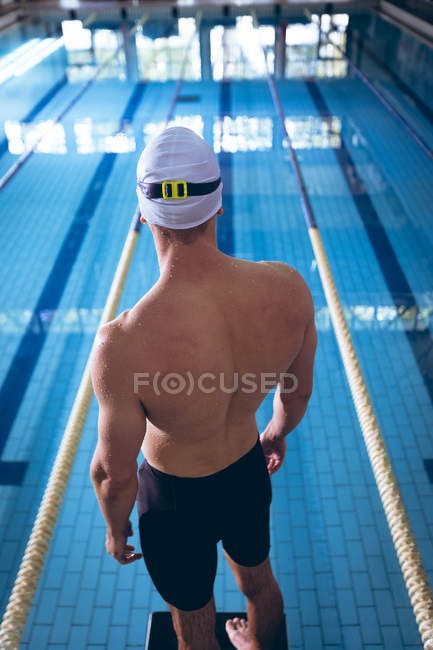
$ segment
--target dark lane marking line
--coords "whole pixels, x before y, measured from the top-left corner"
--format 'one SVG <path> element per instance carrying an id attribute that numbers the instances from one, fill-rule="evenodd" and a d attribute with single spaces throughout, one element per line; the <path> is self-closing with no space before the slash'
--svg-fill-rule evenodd
<path id="1" fill-rule="evenodd" d="M 54 97 L 67 83 L 67 78 L 64 74 L 63 77 L 52 86 L 46 93 L 24 117 L 19 122 L 31 122 L 45 107 Z M 1 156 L 8 151 L 8 139 L 5 138 L 0 141 L 0 156 Z"/>
<path id="2" fill-rule="evenodd" d="M 221 176 L 223 184 L 223 200 L 224 214 L 217 218 L 217 238 L 218 248 L 228 255 L 234 255 L 233 213 L 233 194 L 232 190 L 233 186 L 232 179 L 233 175 L 232 164 L 232 152 L 222 150 L 223 130 L 224 116 L 231 116 L 231 82 L 227 80 L 222 80 L 220 84 L 219 111 L 221 123 L 221 150 L 218 156 L 221 172 Z"/>
<path id="3" fill-rule="evenodd" d="M 433 458 L 429 459 L 424 459 L 424 466 L 430 482 L 433 484 Z"/>
<path id="4" fill-rule="evenodd" d="M 102 158 L 90 182 L 62 244 L 34 309 L 33 314 L 10 365 L 9 370 L 0 389 L 0 454 L 2 453 L 19 410 L 48 334 L 50 326 L 60 302 L 83 243 L 118 154 L 106 153 Z M 0 484 L 21 485 L 28 462 L 12 462 L 0 460 Z M 137 83 L 130 97 L 120 122 L 131 121 L 140 104 L 146 85 Z"/>
<path id="5" fill-rule="evenodd" d="M 341 145 L 339 149 L 334 149 L 335 155 L 352 196 L 381 270 L 397 311 L 401 314 L 408 309 L 414 309 L 418 314 L 420 309 L 403 270 L 391 244 L 386 231 L 362 180 L 355 164 L 342 138 Z M 410 331 L 403 328 L 432 403 L 433 405 L 433 337 L 428 327 L 422 331 Z M 332 115 L 320 90 L 315 82 L 307 79 L 305 82 L 317 110 L 323 118 L 330 119 Z"/>
<path id="6" fill-rule="evenodd" d="M 184 95 L 179 95 L 177 101 L 177 103 L 193 103 L 198 102 L 201 100 L 201 96 L 196 94 L 186 94 Z"/>

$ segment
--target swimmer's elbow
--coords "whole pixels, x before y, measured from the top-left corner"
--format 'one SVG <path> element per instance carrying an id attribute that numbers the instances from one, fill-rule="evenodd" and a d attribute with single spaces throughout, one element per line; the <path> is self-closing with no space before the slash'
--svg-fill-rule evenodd
<path id="1" fill-rule="evenodd" d="M 312 395 L 312 389 L 304 389 L 306 390 L 297 391 L 281 397 L 282 401 L 285 405 L 288 404 L 292 405 L 294 402 L 305 403 L 309 402 Z"/>
<path id="2" fill-rule="evenodd" d="M 98 462 L 92 462 L 90 466 L 89 473 L 90 478 L 93 483 L 99 484 L 103 482 L 107 478 L 107 474 L 102 465 Z"/>
<path id="3" fill-rule="evenodd" d="M 113 491 L 114 492 L 126 487 L 130 484 L 132 480 L 136 478 L 137 470 L 137 465 L 130 471 L 124 471 L 120 472 L 108 471 L 99 463 L 91 464 L 90 471 L 90 477 L 93 483 L 99 485 L 104 484 L 109 492 Z"/>
<path id="4" fill-rule="evenodd" d="M 90 464 L 89 473 L 91 479 L 94 484 L 100 484 L 104 483 L 108 488 L 121 488 L 129 484 L 133 478 L 137 476 L 138 465 L 136 460 L 128 462 L 114 462 L 108 458 L 103 449 L 97 445 L 92 459 Z"/>
<path id="5" fill-rule="evenodd" d="M 102 455 L 98 446 L 97 446 L 94 453 L 92 460 L 90 464 L 89 473 L 91 479 L 94 484 L 100 484 L 108 478 L 108 473 L 105 466 L 103 460 L 103 453 Z"/>
<path id="6" fill-rule="evenodd" d="M 313 390 L 312 386 L 299 391 L 298 390 L 296 394 L 298 399 L 305 401 L 309 401 L 312 395 Z"/>

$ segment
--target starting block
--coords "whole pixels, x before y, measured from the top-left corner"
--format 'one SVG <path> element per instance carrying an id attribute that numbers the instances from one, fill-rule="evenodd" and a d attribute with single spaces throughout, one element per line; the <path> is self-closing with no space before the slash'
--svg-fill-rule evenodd
<path id="1" fill-rule="evenodd" d="M 145 650 L 177 650 L 177 643 L 172 624 L 171 615 L 169 612 L 151 612 L 149 616 L 146 641 L 145 646 Z M 233 646 L 230 642 L 225 629 L 225 624 L 228 619 L 235 618 L 246 618 L 246 612 L 217 612 L 216 617 L 216 635 L 222 650 L 233 650 Z M 286 621 L 284 616 L 283 624 L 272 650 L 288 650 L 288 645 Z"/>

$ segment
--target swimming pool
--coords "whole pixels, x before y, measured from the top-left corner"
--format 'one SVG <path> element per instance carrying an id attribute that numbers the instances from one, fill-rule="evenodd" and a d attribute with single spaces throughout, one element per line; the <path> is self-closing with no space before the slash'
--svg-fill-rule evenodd
<path id="1" fill-rule="evenodd" d="M 253 62 L 239 46 L 235 29 L 221 27 L 222 71 L 215 80 L 185 80 L 180 90 L 174 78 L 162 82 L 119 79 L 117 69 L 93 82 L 0 193 L 2 270 L 0 319 L 2 444 L 0 499 L 1 540 L 0 565 L 3 612 L 70 410 L 135 207 L 135 164 L 146 137 L 162 127 L 175 97 L 174 121 L 199 130 L 219 155 L 225 189 L 225 214 L 219 222 L 218 241 L 225 253 L 249 259 L 276 259 L 292 264 L 302 273 L 314 294 L 319 341 L 314 394 L 306 418 L 289 440 L 286 464 L 273 478 L 272 559 L 285 599 L 290 648 L 421 648 L 421 644 L 359 428 L 302 213 L 299 194 L 266 79 L 253 71 Z M 351 331 L 430 581 L 433 577 L 433 422 L 432 325 L 433 163 L 362 82 L 346 74 L 319 78 L 308 70 L 277 81 L 288 130 L 294 144 Z M 120 568 L 104 550 L 104 526 L 87 473 L 97 436 L 97 408 L 93 401 L 22 643 L 22 648 L 142 648 L 149 610 L 165 609 L 141 564 Z M 0 85 L 0 118 L 5 130 L 0 143 L 0 176 L 33 144 L 40 129 L 74 99 L 84 81 L 75 81 L 64 48 L 59 47 L 34 67 Z M 150 233 L 142 228 L 120 305 L 126 309 L 154 282 L 159 272 Z M 433 133 L 427 116 L 389 76 L 381 76 L 382 88 L 426 142 L 433 147 Z M 220 556 L 215 592 L 217 609 L 242 610 L 244 602 Z M 32 39 L 43 38 L 33 26 L 31 35 L 9 30 L 7 42 L 0 33 L 0 54 L 5 56 Z M 259 428 L 264 427 L 272 408 L 268 398 L 258 414 Z M 191 64 L 188 78 L 197 76 Z M 155 67 L 164 55 L 155 54 Z"/>

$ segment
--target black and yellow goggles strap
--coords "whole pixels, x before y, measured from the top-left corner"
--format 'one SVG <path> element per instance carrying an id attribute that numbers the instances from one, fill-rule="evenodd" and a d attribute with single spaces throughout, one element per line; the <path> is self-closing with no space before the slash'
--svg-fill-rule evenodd
<path id="1" fill-rule="evenodd" d="M 153 199 L 162 198 L 166 200 L 175 199 L 185 199 L 191 196 L 201 196 L 209 194 L 215 191 L 219 186 L 221 182 L 221 177 L 211 182 L 196 183 L 188 182 L 184 180 L 169 180 L 158 183 L 153 183 L 137 182 L 146 198 Z"/>

